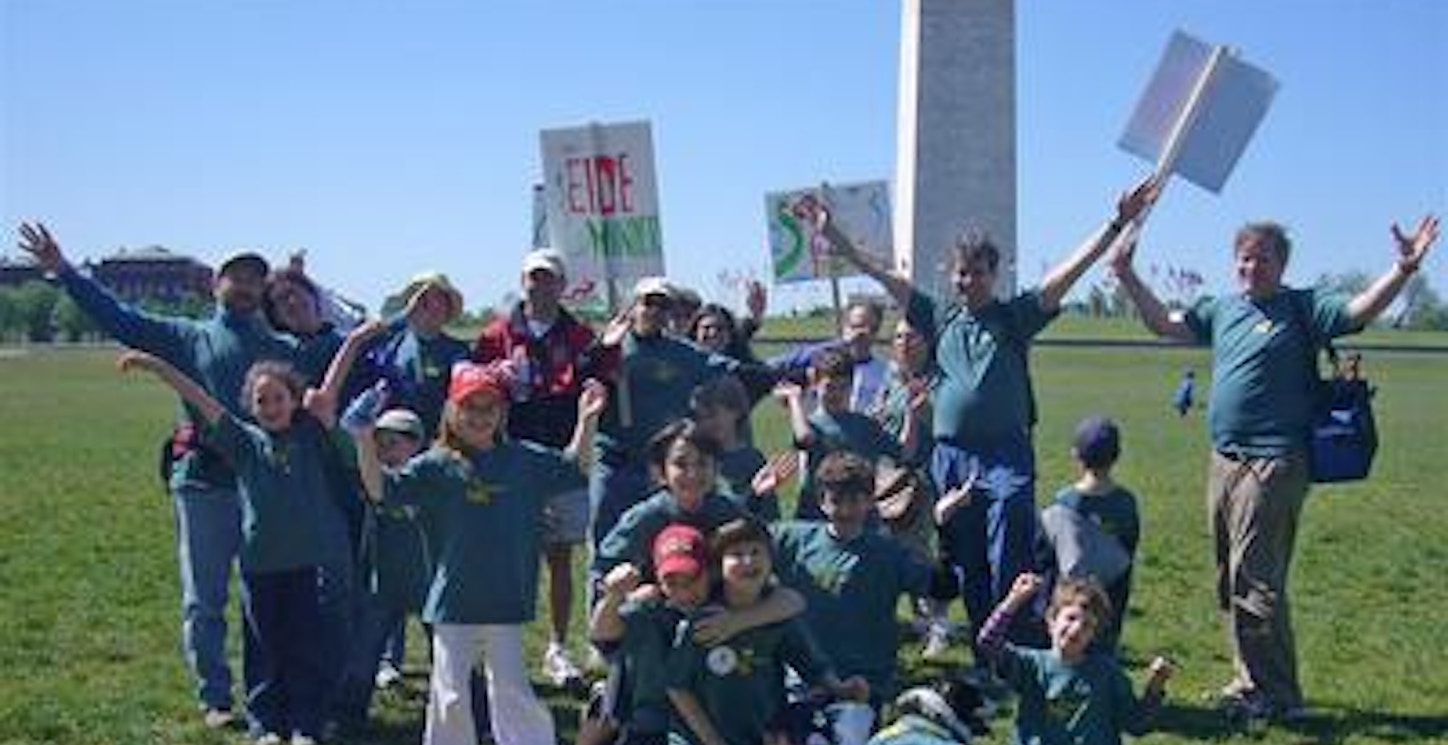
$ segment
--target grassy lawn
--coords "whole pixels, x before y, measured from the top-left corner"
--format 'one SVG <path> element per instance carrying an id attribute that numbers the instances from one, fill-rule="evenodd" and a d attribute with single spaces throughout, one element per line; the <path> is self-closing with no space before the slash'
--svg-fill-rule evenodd
<path id="1" fill-rule="evenodd" d="M 1116 350 L 1043 346 L 1032 359 L 1042 414 L 1037 434 L 1041 501 L 1071 476 L 1067 453 L 1070 428 L 1085 413 L 1108 412 L 1123 425 L 1125 454 L 1118 476 L 1143 499 L 1144 541 L 1126 633 L 1127 659 L 1135 677 L 1153 653 L 1166 652 L 1181 665 L 1160 730 L 1143 741 L 1165 743 L 1244 737 L 1266 743 L 1394 743 L 1448 741 L 1448 678 L 1441 622 L 1447 615 L 1448 531 L 1438 490 L 1448 478 L 1439 426 L 1448 418 L 1442 383 L 1448 379 L 1448 355 L 1370 354 L 1366 369 L 1381 389 L 1377 400 L 1384 444 L 1372 482 L 1314 490 L 1304 514 L 1292 584 L 1303 678 L 1315 716 L 1299 726 L 1233 733 L 1202 698 L 1230 676 L 1226 645 L 1213 605 L 1204 505 L 1205 433 L 1200 410 L 1181 421 L 1167 407 L 1167 397 L 1184 365 L 1205 373 L 1206 355 L 1196 350 Z M 155 382 L 114 374 L 109 351 L 0 351 L 0 675 L 0 743 L 241 743 L 240 733 L 210 733 L 200 727 L 178 649 L 178 602 L 170 503 L 155 475 L 154 454 L 174 409 L 173 398 Z M 367 743 L 418 741 L 425 681 L 413 675 L 405 692 L 382 697 L 381 728 Z M 907 679 L 936 677 L 967 658 L 958 649 L 944 666 L 922 666 L 912 641 L 901 655 Z M 778 411 L 770 404 L 759 409 L 759 438 L 767 451 L 785 442 Z M 576 703 L 562 692 L 546 691 L 564 736 L 571 740 Z M 1005 742 L 1010 722 L 1002 717 L 987 742 Z M 528 636 L 536 661 L 543 627 L 535 623 Z M 1063 325 L 1059 333 L 1090 335 L 1101 330 Z M 421 643 L 409 651 L 421 663 Z"/>

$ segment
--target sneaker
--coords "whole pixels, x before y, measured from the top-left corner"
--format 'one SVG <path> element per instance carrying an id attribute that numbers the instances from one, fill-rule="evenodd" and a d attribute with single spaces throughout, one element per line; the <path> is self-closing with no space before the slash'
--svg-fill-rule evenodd
<path id="1" fill-rule="evenodd" d="M 921 657 L 927 661 L 937 661 L 943 658 L 950 646 L 948 630 L 942 624 L 932 624 L 928 629 L 926 635 L 926 641 L 922 650 Z"/>
<path id="2" fill-rule="evenodd" d="M 402 682 L 403 678 L 402 672 L 390 662 L 384 662 L 380 664 L 374 680 L 375 688 L 379 690 L 386 690 Z"/>
<path id="3" fill-rule="evenodd" d="M 255 745 L 282 745 L 284 741 L 281 736 L 275 733 L 269 732 L 256 737 L 254 741 Z"/>
<path id="4" fill-rule="evenodd" d="M 1243 722 L 1265 721 L 1273 717 L 1274 709 L 1267 697 L 1256 690 L 1236 684 L 1230 684 L 1218 692 L 1217 705 L 1229 720 Z"/>
<path id="5" fill-rule="evenodd" d="M 589 670 L 598 673 L 605 673 L 610 669 L 610 664 L 607 658 L 601 653 L 597 647 L 589 645 L 585 664 Z"/>
<path id="6" fill-rule="evenodd" d="M 203 715 L 203 722 L 206 728 L 211 729 L 222 729 L 230 727 L 236 722 L 235 715 L 228 709 L 213 707 L 209 707 L 204 710 Z"/>
<path id="7" fill-rule="evenodd" d="M 556 687 L 561 688 L 569 688 L 582 685 L 583 673 L 570 658 L 566 649 L 562 646 L 552 642 L 548 647 L 542 661 L 542 675 Z"/>
<path id="8" fill-rule="evenodd" d="M 290 745 L 318 745 L 317 739 L 308 735 L 298 733 L 294 733 L 290 740 Z"/>

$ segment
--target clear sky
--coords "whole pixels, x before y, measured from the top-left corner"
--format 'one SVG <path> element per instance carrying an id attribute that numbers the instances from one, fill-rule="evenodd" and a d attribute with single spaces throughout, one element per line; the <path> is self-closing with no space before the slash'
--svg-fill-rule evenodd
<path id="1" fill-rule="evenodd" d="M 245 246 L 277 258 L 305 246 L 315 275 L 374 306 L 413 273 L 435 267 L 451 274 L 477 308 L 516 287 L 518 261 L 530 241 L 530 185 L 541 177 L 537 130 L 596 121 L 652 120 L 659 173 L 662 226 L 670 275 L 714 295 L 720 273 L 768 274 L 763 193 L 820 182 L 893 177 L 900 8 L 897 0 L 376 1 L 372 0 L 0 0 L 0 216 L 8 229 L 22 219 L 44 219 L 73 257 L 98 257 L 119 248 L 159 244 L 209 260 Z M 1244 220 L 1269 217 L 1288 223 L 1298 244 L 1288 279 L 1307 283 L 1324 271 L 1382 271 L 1392 258 L 1388 225 L 1448 209 L 1448 2 L 1433 0 L 1019 0 L 1017 7 L 1019 262 L 1026 284 L 1109 214 L 1116 193 L 1148 170 L 1115 144 L 1173 29 L 1233 47 L 1282 83 L 1273 107 L 1221 196 L 1178 181 L 1166 193 L 1145 238 L 1141 261 L 1196 268 L 1220 288 L 1229 275 L 1229 235 Z M 1448 247 L 1440 246 L 1427 265 L 1433 285 L 1448 294 Z M 781 290 L 781 303 L 797 302 L 801 291 Z"/>

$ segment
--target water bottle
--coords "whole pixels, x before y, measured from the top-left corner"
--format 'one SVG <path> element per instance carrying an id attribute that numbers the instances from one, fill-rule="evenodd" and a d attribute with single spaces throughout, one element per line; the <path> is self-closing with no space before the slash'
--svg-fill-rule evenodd
<path id="1" fill-rule="evenodd" d="M 386 379 L 382 379 L 351 400 L 341 418 L 341 426 L 348 431 L 356 432 L 374 424 L 385 408 L 389 397 L 388 385 Z"/>

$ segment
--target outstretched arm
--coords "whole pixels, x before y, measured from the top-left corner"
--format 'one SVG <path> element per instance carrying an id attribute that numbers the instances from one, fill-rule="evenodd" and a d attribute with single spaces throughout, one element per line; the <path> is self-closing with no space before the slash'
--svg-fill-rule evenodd
<path id="1" fill-rule="evenodd" d="M 1113 272 L 1136 306 L 1143 321 L 1149 330 L 1159 336 L 1189 342 L 1195 340 L 1191 330 L 1180 318 L 1175 317 L 1138 275 L 1133 264 L 1134 255 L 1137 245 L 1136 227 L 1132 227 L 1129 234 L 1120 240 L 1111 258 L 1111 265 Z"/>
<path id="2" fill-rule="evenodd" d="M 198 384 L 171 364 L 154 355 L 134 350 L 128 350 L 121 355 L 117 362 L 118 368 L 124 372 L 140 370 L 152 373 L 176 391 L 184 401 L 193 406 L 200 414 L 207 424 L 214 424 L 227 414 L 225 408 Z"/>
<path id="3" fill-rule="evenodd" d="M 375 504 L 384 502 L 385 487 L 382 466 L 378 453 L 374 427 L 369 424 L 351 432 L 356 446 L 359 473 L 366 497 Z"/>
<path id="4" fill-rule="evenodd" d="M 1436 215 L 1429 214 L 1422 218 L 1413 235 L 1405 235 L 1396 222 L 1392 227 L 1392 234 L 1397 245 L 1399 255 L 1393 267 L 1377 279 L 1365 290 L 1349 301 L 1347 311 L 1352 327 L 1360 330 L 1378 317 L 1398 295 L 1409 278 L 1418 270 L 1432 245 L 1438 237 L 1439 219 Z"/>
<path id="5" fill-rule="evenodd" d="M 1153 203 L 1160 192 L 1159 182 L 1153 177 L 1148 177 L 1119 198 L 1115 215 L 1110 221 L 1093 232 L 1067 259 L 1050 270 L 1041 284 L 1039 292 L 1042 309 L 1051 312 L 1058 311 L 1062 300 L 1082 274 L 1093 265 L 1119 237 L 1128 224 L 1132 223 Z"/>
<path id="6" fill-rule="evenodd" d="M 809 447 L 813 438 L 813 434 L 803 402 L 804 389 L 796 383 L 788 382 L 781 382 L 775 389 L 775 395 L 786 408 L 791 433 L 795 446 L 802 449 Z"/>
<path id="7" fill-rule="evenodd" d="M 700 644 L 710 646 L 721 643 L 747 630 L 784 621 L 799 615 L 805 611 L 807 602 L 802 594 L 791 588 L 777 585 L 769 594 L 750 607 L 736 610 L 723 610 L 695 621 L 693 639 Z"/>

